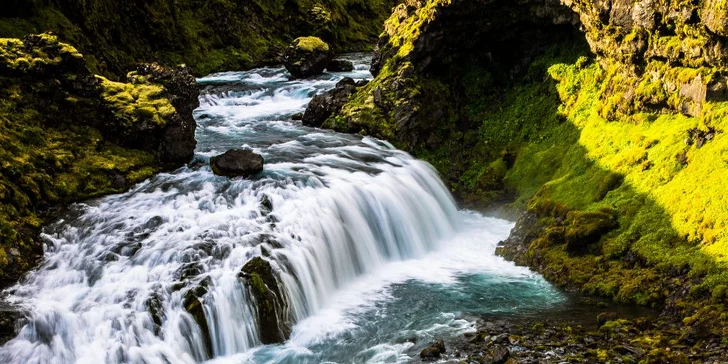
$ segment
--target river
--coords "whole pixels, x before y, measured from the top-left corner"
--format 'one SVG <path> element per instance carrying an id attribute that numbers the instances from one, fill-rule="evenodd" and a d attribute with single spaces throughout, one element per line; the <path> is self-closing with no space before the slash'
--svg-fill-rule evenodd
<path id="1" fill-rule="evenodd" d="M 357 66 L 352 73 L 325 74 L 308 80 L 290 80 L 284 68 L 267 68 L 211 75 L 198 81 L 208 88 L 195 115 L 198 124 L 196 157 L 188 167 L 153 177 L 127 192 L 72 206 L 64 216 L 43 230 L 47 246 L 44 264 L 7 292 L 8 300 L 27 309 L 30 318 L 17 337 L 0 348 L 0 362 L 29 364 L 66 363 L 329 363 L 383 363 L 410 362 L 433 338 L 452 338 L 472 330 L 478 315 L 537 313 L 565 303 L 566 297 L 534 273 L 495 256 L 495 247 L 511 230 L 513 223 L 459 208 L 431 165 L 418 160 L 380 140 L 304 127 L 290 116 L 303 111 L 313 95 L 329 90 L 344 76 L 360 79 L 372 78 L 367 70 L 368 54 L 347 55 Z M 262 345 L 255 321 L 256 303 L 237 276 L 244 264 L 257 255 L 270 261 L 278 275 L 290 306 L 293 327 L 290 339 L 283 344 Z M 214 176 L 208 159 L 231 148 L 248 148 L 265 156 L 265 171 L 246 179 Z M 183 306 L 184 294 L 206 280 L 210 286 L 202 301 L 209 328 L 211 348 L 206 348 L 203 332 Z M 155 302 L 156 322 L 150 309 L 150 302 Z M 269 213 L 261 202 L 267 200 L 272 209 Z"/>

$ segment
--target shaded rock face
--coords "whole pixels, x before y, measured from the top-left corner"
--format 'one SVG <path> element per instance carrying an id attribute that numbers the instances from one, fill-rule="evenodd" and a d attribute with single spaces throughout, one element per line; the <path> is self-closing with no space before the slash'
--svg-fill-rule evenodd
<path id="1" fill-rule="evenodd" d="M 354 67 L 353 63 L 351 61 L 334 59 L 329 62 L 326 68 L 330 72 L 348 72 L 353 71 Z"/>
<path id="2" fill-rule="evenodd" d="M 285 67 L 291 74 L 295 78 L 304 78 L 323 73 L 332 58 L 332 53 L 329 45 L 324 42 L 320 39 L 315 37 L 300 37 L 295 40 L 286 50 L 283 57 L 283 62 Z"/>
<path id="3" fill-rule="evenodd" d="M 211 158 L 211 166 L 214 173 L 218 175 L 230 177 L 235 177 L 239 176 L 246 177 L 262 171 L 264 164 L 264 160 L 262 156 L 248 150 L 244 150 L 234 149 L 235 150 L 230 150 L 221 155 Z"/>
<path id="4" fill-rule="evenodd" d="M 193 158 L 196 145 L 195 135 L 196 125 L 192 112 L 199 107 L 199 89 L 190 69 L 186 67 L 178 67 L 172 68 L 162 66 L 156 63 L 141 65 L 137 67 L 137 74 L 129 77 L 133 79 L 136 75 L 146 77 L 151 82 L 163 85 L 168 92 L 167 96 L 177 111 L 170 122 L 165 128 L 162 134 L 159 146 L 159 157 L 163 163 L 173 166 L 187 163 Z"/>
<path id="5" fill-rule="evenodd" d="M 290 310 L 287 299 L 278 282 L 276 274 L 268 261 L 260 257 L 255 257 L 245 264 L 238 276 L 255 299 L 257 310 L 258 333 L 263 344 L 271 344 L 282 343 L 290 337 L 292 324 Z"/>
<path id="6" fill-rule="evenodd" d="M 583 38 L 575 27 L 579 22 L 577 15 L 557 0 L 537 1 L 520 1 L 516 7 L 512 1 L 485 0 L 454 2 L 433 0 L 426 2 L 407 1 L 396 7 L 394 13 L 385 25 L 385 31 L 380 38 L 372 63 L 371 71 L 377 78 L 360 92 L 336 115 L 324 125 L 340 131 L 361 132 L 387 139 L 408 150 L 436 147 L 448 133 L 442 129 L 451 128 L 454 133 L 476 128 L 476 124 L 470 120 L 471 116 L 460 112 L 470 90 L 465 86 L 473 76 L 470 71 L 476 68 L 489 72 L 492 77 L 492 89 L 509 83 L 526 73 L 531 62 L 551 45 L 564 39 Z M 457 125 L 443 125 L 450 120 L 457 120 Z M 413 35 L 418 27 L 418 36 Z"/>
<path id="7" fill-rule="evenodd" d="M 326 120 L 332 115 L 340 111 L 349 98 L 357 89 L 356 82 L 352 79 L 347 77 L 338 82 L 335 88 L 319 95 L 314 96 L 307 108 L 302 118 L 303 125 L 317 127 L 321 127 Z"/>

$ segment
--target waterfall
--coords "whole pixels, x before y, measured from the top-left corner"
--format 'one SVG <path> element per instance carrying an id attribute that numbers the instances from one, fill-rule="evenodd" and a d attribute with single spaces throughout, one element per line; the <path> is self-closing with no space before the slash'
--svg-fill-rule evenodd
<path id="1" fill-rule="evenodd" d="M 378 140 L 311 130 L 280 119 L 302 108 L 312 95 L 334 85 L 336 78 L 299 83 L 287 81 L 278 70 L 245 73 L 241 90 L 204 95 L 198 115 L 201 144 L 196 164 L 171 173 L 160 174 L 125 193 L 74 206 L 71 213 L 45 229 L 43 237 L 48 244 L 45 264 L 12 290 L 10 299 L 28 308 L 31 316 L 19 335 L 0 350 L 2 362 L 25 363 L 138 363 L 193 362 L 240 353 L 262 344 L 256 327 L 255 304 L 238 276 L 242 266 L 255 256 L 263 256 L 273 267 L 284 291 L 295 323 L 326 307 L 329 296 L 359 277 L 375 271 L 386 263 L 416 258 L 434 250 L 460 228 L 460 217 L 452 198 L 432 167 Z M 213 176 L 206 161 L 227 143 L 239 147 L 244 143 L 267 157 L 266 172 L 251 179 L 231 179 Z M 206 292 L 200 297 L 208 328 L 201 328 L 184 306 L 185 294 L 204 285 Z M 225 74 L 209 80 L 225 80 Z M 209 349 L 204 338 L 209 330 Z"/>

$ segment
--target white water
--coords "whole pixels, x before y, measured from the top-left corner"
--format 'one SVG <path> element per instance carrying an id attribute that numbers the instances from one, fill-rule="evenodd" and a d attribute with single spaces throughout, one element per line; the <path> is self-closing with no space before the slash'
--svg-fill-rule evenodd
<path id="1" fill-rule="evenodd" d="M 424 340 L 439 335 L 452 335 L 472 329 L 460 306 L 474 301 L 468 312 L 512 312 L 557 304 L 562 298 L 539 278 L 494 256 L 495 245 L 513 227 L 509 222 L 459 210 L 435 171 L 428 165 L 378 140 L 309 129 L 289 120 L 290 115 L 303 109 L 313 94 L 332 87 L 342 75 L 326 75 L 312 80 L 288 81 L 284 70 L 276 68 L 214 75 L 200 81 L 210 84 L 237 83 L 237 88 L 201 97 L 202 106 L 196 113 L 199 123 L 197 160 L 191 167 L 154 177 L 129 192 L 76 206 L 74 211 L 46 229 L 47 253 L 44 265 L 11 291 L 10 300 L 29 309 L 30 319 L 18 336 L 0 349 L 0 363 L 192 363 L 212 359 L 216 363 L 273 362 L 397 362 L 409 360 L 415 347 L 400 336 L 414 336 Z M 255 306 L 236 275 L 250 258 L 263 255 L 271 261 L 283 281 L 296 323 L 290 340 L 283 345 L 261 346 L 255 323 Z M 265 155 L 265 172 L 248 179 L 229 179 L 212 175 L 207 159 L 232 147 L 246 147 Z M 206 279 L 213 283 L 203 302 L 210 329 L 214 357 L 207 357 L 201 330 L 182 306 L 184 293 Z M 147 304 L 151 298 L 159 299 L 164 314 L 161 328 L 156 329 Z M 368 78 L 361 56 L 352 58 L 360 63 L 350 77 Z M 274 209 L 268 216 L 259 204 L 266 195 Z M 200 274 L 184 277 L 181 272 L 191 267 Z"/>

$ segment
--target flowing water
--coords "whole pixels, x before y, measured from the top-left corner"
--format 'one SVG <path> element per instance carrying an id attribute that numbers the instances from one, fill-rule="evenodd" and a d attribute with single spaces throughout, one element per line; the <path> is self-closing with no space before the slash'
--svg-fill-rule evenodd
<path id="1" fill-rule="evenodd" d="M 333 87 L 341 77 L 369 78 L 366 55 L 351 55 L 357 66 L 352 73 L 328 74 L 304 81 L 289 81 L 282 67 L 212 75 L 199 81 L 206 86 L 226 85 L 201 96 L 201 107 L 196 111 L 198 148 L 191 166 L 156 176 L 125 193 L 73 206 L 63 218 L 45 229 L 47 245 L 45 264 L 8 292 L 9 300 L 26 308 L 30 317 L 18 336 L 0 349 L 0 363 L 191 363 L 209 360 L 214 363 L 389 363 L 410 361 L 434 337 L 450 338 L 472 330 L 475 317 L 482 314 L 527 314 L 563 304 L 565 298 L 538 276 L 494 256 L 496 243 L 507 236 L 513 223 L 460 210 L 432 167 L 378 140 L 303 127 L 290 116 L 303 110 L 312 96 Z M 262 345 L 256 327 L 255 303 L 238 277 L 241 267 L 254 256 L 265 256 L 277 271 L 290 304 L 294 325 L 290 340 L 281 345 Z M 208 158 L 231 148 L 250 148 L 266 157 L 265 171 L 248 179 L 231 179 L 212 175 Z M 208 357 L 202 331 L 183 306 L 184 294 L 205 280 L 210 288 L 202 300 L 210 332 L 212 357 Z M 273 205 L 270 214 L 260 203 L 266 199 Z M 151 313 L 157 312 L 158 327 Z"/>

